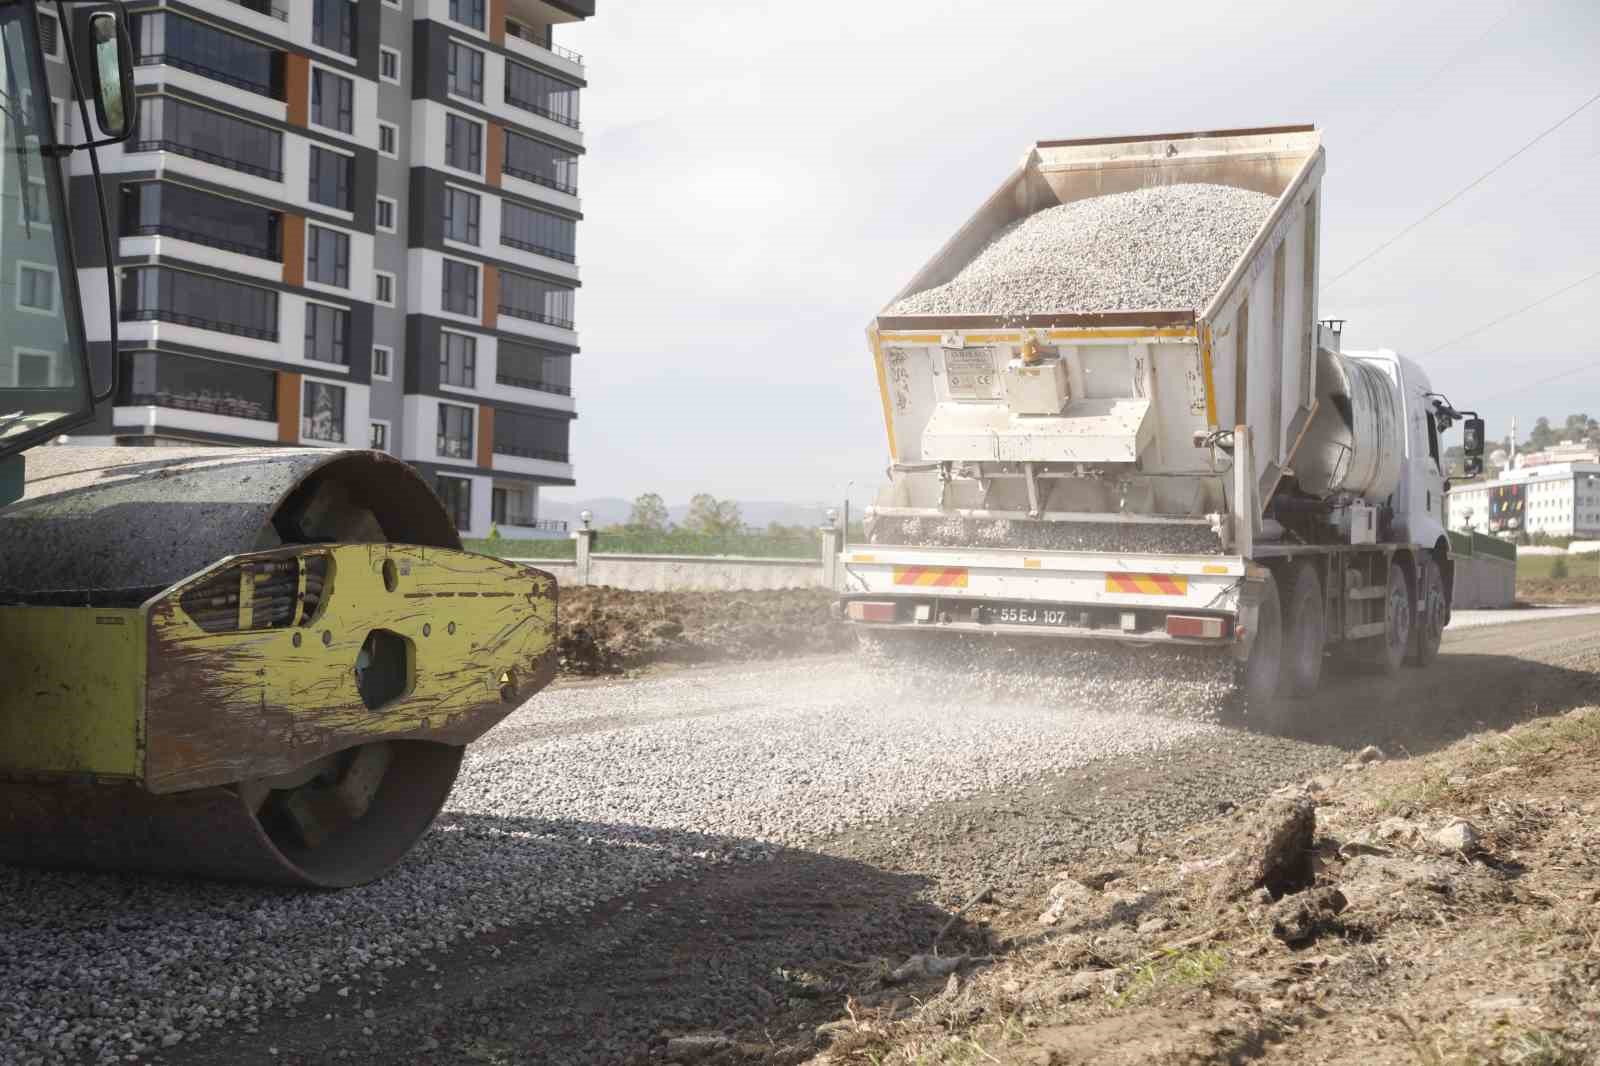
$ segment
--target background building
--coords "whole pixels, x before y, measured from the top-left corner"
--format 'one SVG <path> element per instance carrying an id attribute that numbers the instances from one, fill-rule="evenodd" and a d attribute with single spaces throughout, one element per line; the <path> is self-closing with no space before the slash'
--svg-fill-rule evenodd
<path id="1" fill-rule="evenodd" d="M 1591 451 L 1582 452 L 1583 460 L 1575 460 L 1573 449 L 1558 449 L 1516 457 L 1515 464 L 1491 480 L 1452 483 L 1448 498 L 1448 526 L 1459 531 L 1469 529 L 1509 537 L 1522 533 L 1567 536 L 1600 533 L 1600 457 Z"/>
<path id="2" fill-rule="evenodd" d="M 492 524 L 513 537 L 539 531 L 539 487 L 573 484 L 571 360 L 578 350 L 574 312 L 583 60 L 554 41 L 559 26 L 594 14 L 594 0 L 152 0 L 131 16 L 140 124 L 134 140 L 101 153 L 120 278 L 119 389 L 90 435 L 123 443 L 270 443 L 383 448 L 423 470 L 467 535 L 485 536 Z M 71 156 L 70 203 L 97 376 L 110 374 L 108 308 L 89 160 L 80 152 Z M 43 28 L 60 135 L 81 137 L 59 33 L 50 19 Z M 87 33 L 73 35 L 81 58 Z"/>

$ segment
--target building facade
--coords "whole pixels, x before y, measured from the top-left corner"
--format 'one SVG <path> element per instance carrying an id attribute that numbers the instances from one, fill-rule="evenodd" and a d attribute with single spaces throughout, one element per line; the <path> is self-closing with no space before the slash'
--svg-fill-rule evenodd
<path id="1" fill-rule="evenodd" d="M 1507 537 L 1542 533 L 1553 536 L 1568 536 L 1600 533 L 1600 463 L 1591 455 L 1589 461 L 1545 462 L 1512 466 L 1491 480 L 1452 483 L 1448 498 L 1448 524 L 1451 529 L 1477 531 Z"/>
<path id="2" fill-rule="evenodd" d="M 130 7 L 140 128 L 131 142 L 100 152 L 119 275 L 117 394 L 91 435 L 132 444 L 205 443 L 380 447 L 423 471 L 466 535 L 548 533 L 538 516 L 540 487 L 575 483 L 568 436 L 576 411 L 571 385 L 578 266 L 581 58 L 554 42 L 560 26 L 594 14 L 593 0 L 151 0 Z M 87 153 L 74 153 L 69 178 L 74 233 L 98 382 L 112 372 L 104 264 Z M 70 100 L 62 43 L 47 24 L 43 35 L 57 101 Z M 84 136 L 82 119 L 58 103 L 62 137 Z M 80 57 L 88 34 L 73 34 Z"/>

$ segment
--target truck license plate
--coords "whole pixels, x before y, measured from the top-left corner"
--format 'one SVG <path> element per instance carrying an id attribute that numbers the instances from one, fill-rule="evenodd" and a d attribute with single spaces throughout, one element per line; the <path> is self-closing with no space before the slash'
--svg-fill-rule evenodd
<path id="1" fill-rule="evenodd" d="M 1041 626 L 1077 626 L 1080 612 L 1072 609 L 1024 605 L 1008 605 L 991 608 L 989 621 L 998 624 Z"/>

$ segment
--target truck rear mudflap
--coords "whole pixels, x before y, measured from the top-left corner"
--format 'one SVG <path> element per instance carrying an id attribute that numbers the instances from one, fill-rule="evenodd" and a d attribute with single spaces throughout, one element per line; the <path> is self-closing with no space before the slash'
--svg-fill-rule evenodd
<path id="1" fill-rule="evenodd" d="M 1249 591 L 1256 568 L 1240 557 L 1117 554 L 1089 552 L 1030 552 L 1004 549 L 959 551 L 875 546 L 841 553 L 837 570 L 841 617 L 864 629 L 1006 635 L 1153 644 L 1207 645 L 1241 647 L 1253 613 Z"/>

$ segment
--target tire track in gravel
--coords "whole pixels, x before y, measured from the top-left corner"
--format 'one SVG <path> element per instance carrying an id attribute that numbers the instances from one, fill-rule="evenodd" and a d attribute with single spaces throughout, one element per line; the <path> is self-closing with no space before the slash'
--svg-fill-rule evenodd
<path id="1" fill-rule="evenodd" d="M 710 1030 L 768 1031 L 777 1057 L 803 1047 L 809 1007 L 794 975 L 813 967 L 901 958 L 925 948 L 952 906 L 983 886 L 1006 890 L 1082 850 L 1141 835 L 1154 839 L 1348 758 L 1350 751 L 1372 742 L 1417 754 L 1478 731 L 1600 700 L 1600 617 L 1588 616 L 1448 633 L 1437 665 L 1387 678 L 1345 669 L 1315 698 L 1302 704 L 1300 737 L 1265 737 L 1240 730 L 1202 734 L 1162 750 L 1099 761 L 999 790 L 941 802 L 754 862 L 705 866 L 677 881 L 614 900 L 573 922 L 505 929 L 435 956 L 436 973 L 396 976 L 370 999 L 337 1000 L 330 994 L 264 1021 L 260 1034 L 221 1036 L 170 1058 L 171 1062 L 296 1063 L 625 1063 L 658 1061 L 665 1034 Z M 982 948 L 982 932 L 960 924 L 948 935 L 948 949 Z"/>

